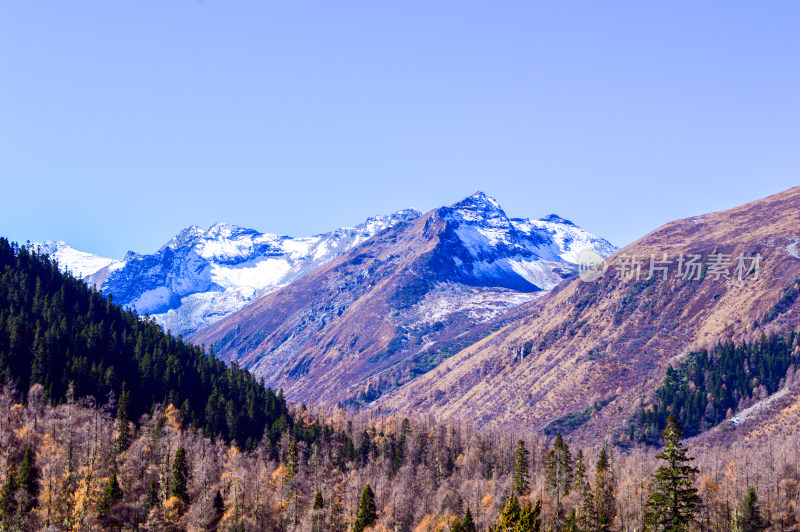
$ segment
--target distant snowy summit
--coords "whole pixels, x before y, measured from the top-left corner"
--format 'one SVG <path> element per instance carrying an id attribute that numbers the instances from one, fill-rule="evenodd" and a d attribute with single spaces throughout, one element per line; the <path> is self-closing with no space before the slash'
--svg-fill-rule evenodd
<path id="1" fill-rule="evenodd" d="M 385 229 L 419 217 L 421 213 L 413 209 L 406 209 L 387 216 L 375 216 L 354 227 L 339 228 L 329 233 L 308 237 L 295 238 L 263 232 L 230 224 L 218 223 L 205 230 L 195 225 L 184 229 L 153 254 L 128 253 L 122 262 L 98 258 L 98 268 L 82 276 L 89 283 L 112 295 L 115 302 L 149 315 L 165 328 L 176 334 L 186 334 L 220 319 L 240 309 L 255 299 L 288 284 L 333 259 Z M 71 261 L 74 254 L 62 254 L 56 257 L 65 269 L 75 268 Z M 82 272 L 90 269 L 88 259 L 84 259 Z"/>
<path id="2" fill-rule="evenodd" d="M 446 221 L 449 229 L 445 237 L 445 255 L 448 259 L 450 268 L 464 284 L 483 286 L 499 286 L 525 292 L 551 289 L 563 279 L 575 273 L 580 252 L 590 248 L 606 258 L 618 249 L 606 240 L 579 227 L 570 221 L 553 214 L 540 219 L 509 218 L 495 199 L 482 192 L 477 192 L 456 204 L 438 209 L 437 214 Z"/>
<path id="3" fill-rule="evenodd" d="M 120 261 L 95 255 L 77 250 L 73 248 L 63 241 L 46 241 L 41 243 L 28 241 L 26 244 L 41 253 L 46 253 L 52 258 L 56 259 L 62 270 L 71 272 L 76 277 L 83 279 L 101 269 L 109 267 L 120 263 Z"/>
<path id="4" fill-rule="evenodd" d="M 354 227 L 341 228 L 325 234 L 296 238 L 268 233 L 225 223 L 218 223 L 205 230 L 195 225 L 184 229 L 153 254 L 128 253 L 122 262 L 75 250 L 63 242 L 48 242 L 36 245 L 56 258 L 61 266 L 112 296 L 115 302 L 152 317 L 167 330 L 185 335 L 221 319 L 263 296 L 291 283 L 389 228 L 418 219 L 422 213 L 413 209 L 405 209 L 390 215 L 372 217 Z M 605 240 L 555 215 L 536 220 L 507 217 L 497 201 L 480 191 L 455 204 L 437 209 L 435 214 L 445 220 L 449 229 L 444 238 L 445 259 L 440 266 L 447 276 L 469 285 L 504 287 L 525 292 L 551 289 L 562 279 L 575 273 L 578 253 L 588 247 L 607 257 L 617 249 Z"/>

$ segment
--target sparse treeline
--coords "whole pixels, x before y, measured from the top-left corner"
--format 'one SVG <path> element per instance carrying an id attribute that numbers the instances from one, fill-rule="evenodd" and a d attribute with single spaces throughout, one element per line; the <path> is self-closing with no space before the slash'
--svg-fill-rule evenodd
<path id="1" fill-rule="evenodd" d="M 668 425 L 663 452 L 647 448 L 618 452 L 611 448 L 578 448 L 560 437 L 551 440 L 478 432 L 466 427 L 392 418 L 347 418 L 343 413 L 325 419 L 299 406 L 291 414 L 310 431 L 319 426 L 321 436 L 309 444 L 284 431 L 275 453 L 265 441 L 248 450 L 210 438 L 182 422 L 180 410 L 170 405 L 127 425 L 128 446 L 116 446 L 122 428 L 109 411 L 91 400 L 69 400 L 56 406 L 46 403 L 41 385 L 31 387 L 24 406 L 15 392 L 7 387 L 0 395 L 0 506 L 3 526 L 10 530 L 181 530 L 348 531 L 352 530 L 447 531 L 549 531 L 654 530 L 796 530 L 798 495 L 797 435 L 768 445 L 740 443 L 724 449 L 714 447 L 688 449 L 681 443 L 678 425 Z"/>

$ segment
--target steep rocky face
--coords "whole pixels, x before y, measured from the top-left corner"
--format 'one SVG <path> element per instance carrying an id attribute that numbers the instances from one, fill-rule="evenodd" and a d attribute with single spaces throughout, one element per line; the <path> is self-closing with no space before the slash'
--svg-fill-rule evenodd
<path id="1" fill-rule="evenodd" d="M 429 373 L 380 398 L 375 405 L 385 410 L 431 413 L 497 427 L 522 424 L 541 428 L 554 419 L 584 419 L 572 437 L 601 438 L 621 429 L 635 411 L 648 404 L 668 365 L 676 363 L 688 351 L 713 345 L 721 339 L 749 340 L 774 331 L 785 331 L 800 326 L 800 299 L 786 300 L 786 289 L 795 286 L 800 275 L 800 187 L 732 210 L 671 222 L 611 256 L 606 274 L 592 283 L 575 279 L 542 297 L 535 305 L 526 308 L 526 315 L 448 359 Z M 758 275 L 749 270 L 758 259 Z M 654 275 L 649 276 L 652 256 Z"/>
<path id="2" fill-rule="evenodd" d="M 508 218 L 497 202 L 483 193 L 479 192 L 458 203 L 438 210 L 436 215 L 446 222 L 436 270 L 447 273 L 451 279 L 470 285 L 504 287 L 519 291 L 549 290 L 564 278 L 575 273 L 574 265 L 577 261 L 577 254 L 584 249 L 594 249 L 605 257 L 617 249 L 606 241 L 555 215 L 536 220 Z"/>
<path id="3" fill-rule="evenodd" d="M 218 356 L 245 365 L 272 386 L 284 388 L 290 397 L 327 402 L 367 402 L 433 368 L 442 360 L 510 320 L 521 304 L 534 305 L 542 293 L 577 271 L 572 259 L 583 246 L 607 256 L 615 249 L 610 243 L 554 216 L 541 220 L 508 219 L 495 200 L 480 192 L 460 202 L 396 226 L 350 250 L 347 254 L 190 337 L 192 341 L 213 345 Z"/>
<path id="4" fill-rule="evenodd" d="M 257 298 L 292 282 L 387 228 L 419 216 L 419 212 L 409 209 L 387 216 L 374 217 L 353 228 L 342 228 L 326 234 L 302 238 L 275 235 L 233 225 L 218 223 L 205 231 L 195 225 L 183 230 L 155 253 L 145 255 L 129 252 L 122 263 L 114 263 L 89 275 L 86 280 L 113 296 L 116 302 L 135 309 L 141 314 L 149 314 L 166 329 L 176 334 L 187 334 L 202 326 L 212 323 L 243 307 Z"/>

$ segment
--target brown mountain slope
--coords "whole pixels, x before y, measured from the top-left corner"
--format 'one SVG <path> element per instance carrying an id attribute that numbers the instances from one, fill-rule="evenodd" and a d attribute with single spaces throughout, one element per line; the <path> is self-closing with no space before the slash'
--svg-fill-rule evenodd
<path id="1" fill-rule="evenodd" d="M 337 381 L 326 377 L 326 367 L 337 368 L 341 382 L 359 381 L 358 355 L 345 358 L 344 347 L 350 352 L 375 354 L 397 336 L 396 326 L 383 319 L 391 301 L 398 292 L 398 286 L 414 286 L 415 282 L 421 285 L 421 272 L 407 269 L 398 276 L 393 273 L 431 251 L 436 246 L 436 239 L 429 236 L 436 231 L 428 214 L 408 224 L 404 224 L 368 241 L 353 252 L 308 275 L 302 282 L 294 283 L 260 300 L 228 318 L 193 335 L 192 341 L 213 345 L 217 353 L 225 360 L 238 362 L 260 376 L 265 376 L 271 385 L 282 386 L 292 395 L 298 390 L 309 391 L 304 397 L 326 397 L 329 388 L 337 388 Z M 365 305 L 362 300 L 366 294 L 370 294 L 371 305 Z M 359 327 L 351 328 L 346 325 L 358 321 Z M 415 294 L 408 289 L 408 298 Z"/>
<path id="2" fill-rule="evenodd" d="M 575 246 L 594 245 L 600 252 L 610 253 L 614 248 L 605 241 L 554 215 L 541 220 L 509 219 L 494 199 L 478 192 L 455 205 L 444 207 L 380 233 L 331 263 L 190 337 L 192 341 L 214 346 L 216 353 L 226 361 L 236 361 L 264 379 L 272 387 L 283 387 L 289 397 L 319 403 L 365 403 L 433 368 L 442 360 L 528 312 L 516 308 L 541 296 L 540 287 L 549 288 L 576 270 L 568 259 L 576 255 Z"/>
<path id="3" fill-rule="evenodd" d="M 575 438 L 600 439 L 619 429 L 651 394 L 669 364 L 677 362 L 688 350 L 713 344 L 720 338 L 748 339 L 767 331 L 795 328 L 800 324 L 799 302 L 786 309 L 775 306 L 783 291 L 800 277 L 800 187 L 726 211 L 669 223 L 613 255 L 607 275 L 594 282 L 575 280 L 544 297 L 531 315 L 511 324 L 442 363 L 438 368 L 377 401 L 379 408 L 459 418 L 494 427 L 525 425 L 538 428 L 563 416 L 584 414 L 588 419 L 575 434 Z M 702 280 L 688 280 L 677 277 L 679 256 L 700 253 L 704 264 L 719 254 L 731 255 L 730 278 L 715 280 L 707 265 Z M 761 255 L 759 273 L 740 280 L 734 271 L 739 253 L 746 257 Z M 666 281 L 658 275 L 648 280 L 651 253 L 660 258 L 673 259 Z M 620 279 L 616 276 L 633 255 L 644 258 L 641 278 Z"/>

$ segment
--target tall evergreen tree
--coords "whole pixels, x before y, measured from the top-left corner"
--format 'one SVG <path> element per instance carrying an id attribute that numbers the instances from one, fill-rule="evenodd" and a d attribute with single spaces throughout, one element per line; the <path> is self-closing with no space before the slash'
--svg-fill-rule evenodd
<path id="1" fill-rule="evenodd" d="M 123 499 L 123 492 L 118 482 L 117 478 L 116 471 L 112 471 L 105 489 L 98 502 L 97 511 L 99 516 L 103 517 L 107 516 L 115 505 Z"/>
<path id="2" fill-rule="evenodd" d="M 513 493 L 506 501 L 500 514 L 498 523 L 496 529 L 495 527 L 496 532 L 516 532 L 520 519 L 521 509 L 517 498 Z"/>
<path id="3" fill-rule="evenodd" d="M 584 532 L 592 532 L 598 529 L 598 521 L 596 509 L 594 501 L 594 494 L 590 482 L 585 482 L 584 486 L 581 511 L 579 522 L 580 530 Z"/>
<path id="4" fill-rule="evenodd" d="M 315 496 L 312 507 L 313 510 L 320 510 L 324 508 L 324 501 L 321 489 L 318 487 Z"/>
<path id="5" fill-rule="evenodd" d="M 679 442 L 683 434 L 679 423 L 674 416 L 669 416 L 666 427 L 663 432 L 664 450 L 655 457 L 665 462 L 651 477 L 651 491 L 644 519 L 646 528 L 650 530 L 675 532 L 687 530 L 701 502 L 699 495 L 693 484 L 694 478 L 699 470 L 689 465 L 693 458 L 688 457 L 686 448 Z"/>
<path id="6" fill-rule="evenodd" d="M 154 478 L 152 478 L 149 484 L 145 499 L 145 503 L 144 508 L 148 511 L 159 502 L 158 487 L 157 480 Z"/>
<path id="7" fill-rule="evenodd" d="M 286 464 L 288 470 L 285 479 L 285 483 L 287 484 L 297 475 L 299 468 L 299 459 L 297 445 L 297 441 L 292 438 L 286 453 Z"/>
<path id="8" fill-rule="evenodd" d="M 579 532 L 578 517 L 575 507 L 572 507 L 568 515 L 565 525 L 563 529 L 566 532 Z"/>
<path id="9" fill-rule="evenodd" d="M 3 518 L 3 523 L 8 523 L 15 516 L 17 508 L 16 498 L 15 496 L 18 489 L 17 480 L 17 476 L 14 471 L 13 467 L 10 466 L 6 477 L 6 481 L 0 494 L 0 514 Z"/>
<path id="10" fill-rule="evenodd" d="M 476 526 L 473 519 L 469 506 L 467 506 L 464 517 L 461 521 L 461 532 L 476 532 Z"/>
<path id="11" fill-rule="evenodd" d="M 122 453 L 127 449 L 130 443 L 131 433 L 129 423 L 129 409 L 130 393 L 126 389 L 124 383 L 117 406 L 116 416 L 117 420 L 117 436 L 115 444 L 117 453 Z"/>
<path id="12" fill-rule="evenodd" d="M 552 449 L 549 452 L 546 459 L 546 488 L 555 496 L 556 502 L 556 519 L 560 523 L 563 516 L 563 510 L 561 502 L 562 498 L 569 494 L 571 489 L 574 476 L 573 466 L 571 453 L 568 446 L 559 432 L 555 438 Z"/>
<path id="13" fill-rule="evenodd" d="M 224 515 L 225 507 L 223 498 L 219 489 L 217 489 L 214 498 L 212 502 L 213 516 L 213 522 L 215 526 L 218 523 Z"/>
<path id="14" fill-rule="evenodd" d="M 584 489 L 584 485 L 587 481 L 585 459 L 582 450 L 578 450 L 575 463 L 575 470 L 573 482 L 573 487 L 577 493 L 582 494 Z"/>
<path id="15" fill-rule="evenodd" d="M 515 455 L 515 462 L 513 479 L 514 487 L 514 491 L 521 496 L 526 496 L 530 491 L 529 481 L 530 477 L 529 468 L 529 452 L 526 447 L 524 441 L 519 439 Z"/>
<path id="16" fill-rule="evenodd" d="M 225 507 L 223 498 L 221 494 L 220 490 L 216 490 L 216 492 L 213 501 L 212 506 L 215 512 L 220 515 L 224 512 L 224 507 Z"/>
<path id="17" fill-rule="evenodd" d="M 317 488 L 312 507 L 312 515 L 311 532 L 323 532 L 325 523 L 323 522 L 324 516 L 323 515 L 325 504 L 321 488 Z"/>
<path id="18" fill-rule="evenodd" d="M 377 513 L 374 498 L 374 494 L 369 484 L 367 484 L 364 489 L 359 503 L 357 517 L 353 528 L 353 532 L 361 532 L 366 528 L 374 524 L 377 519 Z"/>
<path id="19" fill-rule="evenodd" d="M 617 513 L 616 502 L 616 482 L 611 465 L 611 461 L 605 445 L 599 454 L 595 473 L 595 492 L 593 502 L 596 521 L 598 530 L 606 531 L 611 529 L 612 525 Z"/>
<path id="20" fill-rule="evenodd" d="M 734 532 L 760 532 L 769 528 L 769 524 L 761 511 L 757 496 L 756 491 L 753 487 L 749 487 L 747 494 L 739 507 L 734 518 L 733 528 Z"/>
<path id="21" fill-rule="evenodd" d="M 392 473 L 396 474 L 405 462 L 405 457 L 408 434 L 410 430 L 410 421 L 406 418 L 404 418 L 401 424 L 400 434 L 396 445 L 392 461 Z"/>
<path id="22" fill-rule="evenodd" d="M 519 522 L 516 530 L 519 532 L 539 532 L 541 527 L 541 499 L 537 499 L 536 503 L 532 506 L 529 500 L 524 504 L 520 512 Z"/>
<path id="23" fill-rule="evenodd" d="M 35 464 L 33 452 L 31 447 L 27 446 L 25 453 L 17 474 L 17 483 L 18 489 L 22 491 L 23 495 L 23 503 L 24 507 L 21 509 L 25 512 L 29 511 L 35 504 L 38 493 L 38 485 L 37 481 L 38 475 Z"/>
<path id="24" fill-rule="evenodd" d="M 188 469 L 186 457 L 186 452 L 183 447 L 179 447 L 175 454 L 172 467 L 172 480 L 171 495 L 177 498 L 187 504 L 189 504 L 188 483 Z"/>

